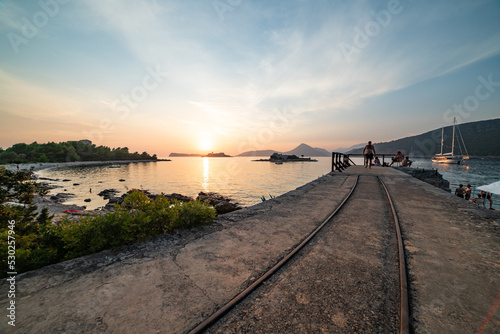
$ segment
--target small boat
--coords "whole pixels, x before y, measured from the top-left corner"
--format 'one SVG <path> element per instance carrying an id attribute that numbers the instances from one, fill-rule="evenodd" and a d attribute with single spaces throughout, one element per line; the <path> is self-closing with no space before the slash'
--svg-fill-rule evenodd
<path id="1" fill-rule="evenodd" d="M 108 168 L 121 168 L 121 166 L 119 165 L 109 165 Z"/>
<path id="2" fill-rule="evenodd" d="M 278 161 L 274 163 L 278 165 L 280 165 L 284 163 L 282 161 Z"/>
<path id="3" fill-rule="evenodd" d="M 456 121 L 454 116 L 453 128 L 452 141 L 452 149 L 450 153 L 443 153 L 443 145 L 444 131 L 444 127 L 442 128 L 441 145 L 441 150 L 440 154 L 437 154 L 432 157 L 431 160 L 436 163 L 447 164 L 459 164 L 469 159 L 468 153 L 462 138 L 461 133 L 460 137 L 464 148 L 466 152 L 466 155 L 454 155 L 455 137 L 455 125 Z M 458 129 L 458 133 L 460 133 L 459 130 Z"/>

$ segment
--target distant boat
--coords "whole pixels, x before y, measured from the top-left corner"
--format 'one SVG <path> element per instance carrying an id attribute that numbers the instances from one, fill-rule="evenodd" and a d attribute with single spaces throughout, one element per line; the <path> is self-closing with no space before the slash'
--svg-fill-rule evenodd
<path id="1" fill-rule="evenodd" d="M 119 165 L 109 165 L 108 168 L 121 168 L 121 166 Z"/>
<path id="2" fill-rule="evenodd" d="M 284 163 L 282 161 L 278 161 L 274 163 L 278 165 L 280 165 Z"/>
<path id="3" fill-rule="evenodd" d="M 444 126 L 442 129 L 441 144 L 441 150 L 440 154 L 437 154 L 432 157 L 431 160 L 436 163 L 447 164 L 459 164 L 464 161 L 469 159 L 468 153 L 464 143 L 461 135 L 460 130 L 458 130 L 466 155 L 454 155 L 455 137 L 455 125 L 456 121 L 454 116 L 453 128 L 452 141 L 452 149 L 450 153 L 443 153 Z"/>

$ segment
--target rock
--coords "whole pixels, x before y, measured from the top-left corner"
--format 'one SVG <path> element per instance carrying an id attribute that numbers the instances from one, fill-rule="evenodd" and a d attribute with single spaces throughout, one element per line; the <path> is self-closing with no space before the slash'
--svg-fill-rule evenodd
<path id="1" fill-rule="evenodd" d="M 215 208 L 217 212 L 219 215 L 227 213 L 241 209 L 242 208 L 237 206 L 237 205 L 227 202 L 222 201 L 215 205 Z"/>
<path id="2" fill-rule="evenodd" d="M 118 190 L 114 189 L 106 189 L 98 193 L 98 196 L 102 196 L 104 199 L 108 199 L 115 196 L 118 192 Z"/>
<path id="3" fill-rule="evenodd" d="M 110 198 L 109 199 L 108 205 L 109 204 L 113 204 L 117 203 L 121 204 L 123 201 L 123 197 L 112 197 Z"/>
<path id="4" fill-rule="evenodd" d="M 62 182 L 68 182 L 72 180 L 69 179 L 63 179 Z"/>
<path id="5" fill-rule="evenodd" d="M 77 186 L 81 184 L 78 183 L 73 183 L 73 186 Z"/>
<path id="6" fill-rule="evenodd" d="M 58 194 L 51 196 L 50 199 L 51 200 L 57 203 L 59 203 L 63 202 L 72 197 L 75 197 L 75 195 L 71 193 L 58 193 Z"/>
<path id="7" fill-rule="evenodd" d="M 177 193 L 173 193 L 169 195 L 163 195 L 169 200 L 177 200 L 183 202 L 188 202 L 193 201 L 193 198 L 191 197 L 185 196 Z"/>
<path id="8" fill-rule="evenodd" d="M 59 181 L 59 179 L 53 179 L 45 177 L 40 177 L 37 179 L 42 180 L 55 181 Z"/>
<path id="9" fill-rule="evenodd" d="M 237 205 L 229 202 L 231 201 L 231 199 L 218 194 L 212 192 L 208 193 L 200 192 L 197 198 L 197 200 L 209 202 L 210 205 L 214 206 L 218 214 L 223 214 L 231 212 L 242 208 Z"/>
<path id="10" fill-rule="evenodd" d="M 88 198 L 83 201 L 85 202 L 91 202 L 91 200 L 92 199 Z"/>
<path id="11" fill-rule="evenodd" d="M 125 182 L 127 180 L 123 179 L 120 179 L 119 182 Z"/>

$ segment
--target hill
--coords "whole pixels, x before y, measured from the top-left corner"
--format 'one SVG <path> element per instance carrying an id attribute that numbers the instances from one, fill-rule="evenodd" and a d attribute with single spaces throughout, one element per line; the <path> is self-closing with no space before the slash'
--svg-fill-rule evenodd
<path id="1" fill-rule="evenodd" d="M 275 153 L 280 153 L 286 155 L 295 155 L 300 157 L 302 155 L 310 157 L 314 157 L 331 156 L 330 152 L 324 149 L 320 148 L 315 148 L 303 143 L 291 150 L 286 152 L 282 152 L 274 150 L 266 150 L 248 151 L 240 154 L 237 156 L 264 156 L 268 157 Z"/>
<path id="2" fill-rule="evenodd" d="M 500 118 L 461 124 L 457 127 L 462 135 L 464 144 L 470 156 L 500 156 Z M 406 155 L 428 157 L 440 152 L 441 138 L 441 128 L 436 129 L 416 136 L 407 137 L 388 142 L 374 143 L 377 154 L 392 154 L 398 151 L 402 151 Z M 452 126 L 448 126 L 444 128 L 444 143 L 443 152 L 447 153 L 451 151 L 452 133 Z M 455 139 L 455 152 L 460 153 L 461 140 Z M 346 153 L 350 154 L 362 153 L 363 148 L 357 148 Z"/>
<path id="3" fill-rule="evenodd" d="M 141 154 L 137 152 L 131 153 L 127 147 L 112 148 L 105 146 L 97 146 L 89 140 L 84 139 L 79 141 L 70 141 L 57 143 L 51 142 L 39 144 L 36 141 L 30 144 L 18 143 L 4 150 L 0 147 L 0 163 L 4 164 L 17 163 L 37 163 L 60 162 L 91 161 L 105 161 L 128 160 L 157 160 L 156 154 L 151 156 L 146 151 Z"/>

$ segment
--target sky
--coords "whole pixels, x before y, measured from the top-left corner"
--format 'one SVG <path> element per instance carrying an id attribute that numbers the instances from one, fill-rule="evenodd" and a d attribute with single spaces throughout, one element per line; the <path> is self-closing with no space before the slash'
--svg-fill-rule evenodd
<path id="1" fill-rule="evenodd" d="M 452 124 L 454 116 L 461 123 L 500 118 L 500 0 L 426 1 L 244 0 L 85 0 L 51 0 L 29 1 L 0 0 L 0 147 L 6 148 L 21 141 L 26 143 L 88 139 L 98 146 L 123 147 L 164 157 L 172 152 L 191 153 L 223 152 L 233 155 L 247 151 L 267 149 L 287 151 L 302 143 L 330 150 L 366 142 L 383 142 L 421 133 Z"/>

